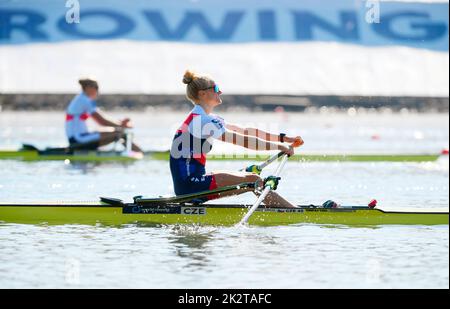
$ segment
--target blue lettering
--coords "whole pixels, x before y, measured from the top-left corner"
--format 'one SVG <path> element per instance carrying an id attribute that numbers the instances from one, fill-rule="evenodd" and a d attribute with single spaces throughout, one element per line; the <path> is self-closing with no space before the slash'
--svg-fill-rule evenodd
<path id="1" fill-rule="evenodd" d="M 330 10 L 322 11 L 319 6 L 304 6 L 300 3 L 292 4 L 283 4 L 275 9 L 269 5 L 258 4 L 252 7 L 240 6 L 230 10 L 235 4 L 227 4 L 222 12 L 210 14 L 213 8 L 205 7 L 190 10 L 185 6 L 177 8 L 180 18 L 175 20 L 171 15 L 170 5 L 163 4 L 154 9 L 145 9 L 146 5 L 131 5 L 124 10 L 115 5 L 109 9 L 101 5 L 99 0 L 91 0 L 99 4 L 100 8 L 81 12 L 81 23 L 69 23 L 65 21 L 64 9 L 53 6 L 46 7 L 39 4 L 44 0 L 36 0 L 33 4 L 20 6 L 11 6 L 0 4 L 0 44 L 17 44 L 44 41 L 54 42 L 81 39 L 116 39 L 121 37 L 147 41 L 193 41 L 206 43 L 221 42 L 281 41 L 286 40 L 309 41 L 330 40 L 343 43 L 357 43 L 370 46 L 380 46 L 392 44 L 448 51 L 448 8 L 448 4 L 427 4 L 414 6 L 385 4 L 382 9 L 381 23 L 364 24 L 365 10 L 356 8 L 350 4 L 352 0 L 346 0 L 344 5 L 331 5 Z M 283 17 L 288 13 L 290 18 Z"/>
<path id="2" fill-rule="evenodd" d="M 61 31 L 73 36 L 82 38 L 87 39 L 113 39 L 118 38 L 127 34 L 135 28 L 135 24 L 133 20 L 121 14 L 112 11 L 94 10 L 82 12 L 80 17 L 81 21 L 80 24 L 72 23 L 70 24 L 66 22 L 65 17 L 61 18 L 58 23 L 58 26 Z M 86 21 L 89 17 L 94 19 L 99 17 L 105 17 L 113 21 L 116 25 L 115 29 L 113 29 L 104 33 L 87 32 L 83 32 L 79 29 L 79 25 L 88 21 Z"/>
<path id="3" fill-rule="evenodd" d="M 444 36 L 447 32 L 447 25 L 444 23 L 430 23 L 430 17 L 427 13 L 407 12 L 402 12 L 381 16 L 381 23 L 377 24 L 373 24 L 373 30 L 378 33 L 378 34 L 391 39 L 399 41 L 414 41 L 418 42 L 435 40 Z M 418 34 L 402 34 L 394 31 L 392 25 L 396 20 L 402 18 L 420 18 L 425 21 L 421 23 L 411 21 L 410 28 L 416 30 L 423 30 Z"/>
<path id="4" fill-rule="evenodd" d="M 202 12 L 194 12 L 190 11 L 185 14 L 184 18 L 175 30 L 171 31 L 166 21 L 160 12 L 156 11 L 143 11 L 144 15 L 154 28 L 161 39 L 168 40 L 183 40 L 193 26 L 198 26 L 209 40 L 230 40 L 235 32 L 238 25 L 244 14 L 243 12 L 233 11 L 227 13 L 219 29 L 214 30 L 205 17 Z"/>
<path id="5" fill-rule="evenodd" d="M 359 35 L 357 17 L 356 13 L 353 11 L 341 11 L 340 16 L 341 26 L 336 26 L 317 16 L 309 12 L 303 11 L 293 11 L 294 19 L 294 24 L 297 40 L 313 40 L 314 36 L 313 31 L 315 27 L 321 28 L 330 33 L 343 40 L 359 40 Z"/>
<path id="6" fill-rule="evenodd" d="M 30 40 L 47 40 L 48 38 L 47 34 L 40 30 L 39 27 L 46 22 L 46 17 L 34 11 L 23 9 L 21 10 L 0 10 L 0 39 L 12 39 L 12 34 L 15 30 L 21 31 L 29 36 Z"/>
<path id="7" fill-rule="evenodd" d="M 275 13 L 272 11 L 261 11 L 258 13 L 260 37 L 263 40 L 277 40 L 277 31 L 276 26 Z"/>

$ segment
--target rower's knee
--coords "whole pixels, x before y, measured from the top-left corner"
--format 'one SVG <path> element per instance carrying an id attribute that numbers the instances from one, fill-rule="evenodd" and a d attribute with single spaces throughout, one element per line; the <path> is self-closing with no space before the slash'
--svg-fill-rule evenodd
<path id="1" fill-rule="evenodd" d="M 249 174 L 245 176 L 245 182 L 251 182 L 255 183 L 256 182 L 260 182 L 262 180 L 260 176 L 255 174 Z"/>
<path id="2" fill-rule="evenodd" d="M 118 141 L 125 138 L 125 136 L 122 132 L 116 131 L 118 132 L 114 132 L 114 137 L 115 141 Z"/>

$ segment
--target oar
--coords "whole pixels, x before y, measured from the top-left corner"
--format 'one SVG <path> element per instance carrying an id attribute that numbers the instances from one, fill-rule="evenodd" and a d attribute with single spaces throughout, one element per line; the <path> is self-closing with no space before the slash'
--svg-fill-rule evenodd
<path id="1" fill-rule="evenodd" d="M 272 185 L 268 184 L 266 184 L 266 186 L 264 190 L 252 207 L 250 209 L 247 214 L 243 217 L 239 224 L 241 225 L 247 222 L 248 220 L 254 212 L 260 205 L 264 200 L 270 192 L 272 189 Z M 279 177 L 283 168 L 288 160 L 288 155 L 284 154 L 285 155 L 279 165 L 275 173 L 274 177 Z"/>
<path id="2" fill-rule="evenodd" d="M 252 165 L 240 170 L 240 171 L 244 171 L 253 173 L 257 174 L 261 174 L 262 170 L 273 162 L 282 157 L 285 153 L 282 151 L 272 156 L 268 159 L 262 163 L 258 165 Z M 290 146 L 295 148 L 300 146 L 304 144 L 303 140 L 297 140 Z"/>
<path id="3" fill-rule="evenodd" d="M 244 169 L 239 170 L 254 173 L 259 175 L 265 167 L 266 167 L 281 157 L 285 154 L 284 152 L 280 152 L 272 156 L 264 162 L 258 165 L 251 165 Z"/>
<path id="4" fill-rule="evenodd" d="M 254 212 L 260 205 L 271 191 L 274 186 L 270 184 L 266 184 L 266 186 L 264 190 L 255 203 L 248 212 L 242 219 L 239 223 L 241 225 L 249 221 L 248 220 Z M 275 177 L 279 177 L 289 157 L 286 153 L 281 152 L 269 158 L 266 162 L 260 165 L 266 166 L 280 157 L 284 157 L 283 158 L 275 172 Z M 301 139 L 296 141 L 290 146 L 294 148 L 299 147 L 305 143 Z"/>
<path id="5" fill-rule="evenodd" d="M 126 128 L 125 127 L 124 131 L 126 143 L 126 153 L 131 153 L 132 149 L 133 140 L 134 136 L 134 133 L 132 129 Z"/>

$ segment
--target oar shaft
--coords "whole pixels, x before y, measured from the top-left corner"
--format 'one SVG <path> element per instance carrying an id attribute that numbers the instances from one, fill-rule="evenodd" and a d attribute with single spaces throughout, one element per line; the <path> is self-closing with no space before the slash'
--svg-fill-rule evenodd
<path id="1" fill-rule="evenodd" d="M 255 203 L 253 205 L 248 212 L 243 218 L 240 222 L 240 224 L 242 224 L 246 223 L 251 216 L 256 210 L 264 200 L 270 192 L 271 191 L 271 187 L 266 187 Z M 280 176 L 282 170 L 286 163 L 288 159 L 288 158 L 287 154 L 280 163 L 276 171 L 274 176 L 278 177 L 279 176 Z"/>
<path id="2" fill-rule="evenodd" d="M 242 219 L 240 222 L 240 224 L 245 224 L 254 212 L 264 200 L 266 198 L 270 191 L 270 187 L 266 187 L 263 192 L 259 197 L 255 203 L 253 205 L 248 212 Z"/>
<path id="3" fill-rule="evenodd" d="M 126 137 L 126 150 L 127 152 L 131 152 L 132 150 L 133 139 L 134 135 L 132 129 L 126 129 L 125 128 L 124 133 Z"/>
<path id="4" fill-rule="evenodd" d="M 263 169 L 276 160 L 281 157 L 286 153 L 283 152 L 279 152 L 278 154 L 274 155 L 264 162 L 258 166 L 261 171 Z"/>
<path id="5" fill-rule="evenodd" d="M 259 171 L 259 173 L 266 167 L 276 160 L 281 157 L 285 154 L 284 152 L 280 152 L 272 156 L 268 159 L 262 163 L 258 165 L 255 166 L 257 171 Z M 245 168 L 244 168 L 239 171 L 244 171 L 247 169 Z"/>

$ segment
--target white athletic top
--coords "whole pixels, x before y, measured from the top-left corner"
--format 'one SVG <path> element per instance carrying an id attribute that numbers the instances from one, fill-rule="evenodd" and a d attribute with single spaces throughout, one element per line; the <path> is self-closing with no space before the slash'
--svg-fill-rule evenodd
<path id="1" fill-rule="evenodd" d="M 68 139 L 73 138 L 78 140 L 82 140 L 84 136 L 89 133 L 86 123 L 86 121 L 96 110 L 96 105 L 95 101 L 86 96 L 83 92 L 74 98 L 70 103 L 66 111 L 66 121 L 65 125 L 66 133 Z"/>
<path id="2" fill-rule="evenodd" d="M 190 114 L 194 116 L 192 120 L 189 124 L 189 132 L 195 137 L 201 139 L 209 139 L 210 142 L 212 138 L 217 139 L 221 137 L 226 131 L 225 127 L 226 125 L 224 119 L 217 115 L 213 114 L 208 115 L 200 105 L 195 105 Z M 200 117 L 194 117 L 198 115 Z"/>
<path id="3" fill-rule="evenodd" d="M 204 165 L 206 161 L 206 155 L 211 149 L 214 139 L 219 139 L 226 131 L 226 125 L 224 119 L 214 114 L 207 114 L 203 108 L 199 105 L 196 105 L 192 110 L 182 125 L 177 131 L 172 144 L 171 153 L 171 157 L 175 159 L 184 158 L 184 159 L 193 157 L 197 159 Z M 201 160 L 197 158 L 201 156 Z"/>

